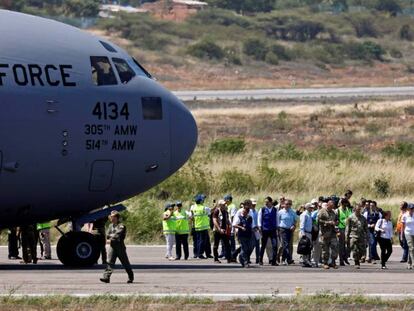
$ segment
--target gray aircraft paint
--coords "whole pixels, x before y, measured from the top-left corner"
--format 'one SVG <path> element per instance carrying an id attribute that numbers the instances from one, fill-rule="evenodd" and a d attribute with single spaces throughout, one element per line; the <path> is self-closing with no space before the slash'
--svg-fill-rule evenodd
<path id="1" fill-rule="evenodd" d="M 106 41 L 59 22 L 14 12 L 0 10 L 0 28 L 2 32 L 0 44 L 0 228 L 9 226 L 84 214 L 103 205 L 117 203 L 147 190 L 159 183 L 179 169 L 191 156 L 197 141 L 197 128 L 193 117 L 184 105 L 173 94 L 145 75 L 133 62 L 132 58 L 122 49 L 111 43 L 117 52 L 113 53 L 104 48 L 100 41 Z M 92 80 L 90 56 L 105 56 L 125 59 L 138 75 L 126 84 L 121 84 L 117 73 L 118 86 L 96 86 Z M 141 101 L 143 97 L 158 97 L 162 99 L 163 120 L 143 120 Z M 106 104 L 109 113 L 117 107 L 118 117 L 113 120 L 109 118 L 100 120 L 93 112 L 98 102 L 102 105 Z M 30 64 L 35 73 L 41 68 L 44 87 L 35 75 L 32 82 L 28 71 Z M 119 117 L 120 110 L 126 102 L 129 112 L 128 121 L 125 116 Z M 22 66 L 28 72 L 28 83 L 23 86 L 25 81 Z M 45 73 L 48 67 L 50 81 L 58 86 L 49 85 Z M 99 141 L 100 149 L 87 150 L 88 146 L 95 146 Z M 118 147 L 131 150 L 111 150 L 114 145 Z M 14 77 L 15 69 L 19 78 Z"/>

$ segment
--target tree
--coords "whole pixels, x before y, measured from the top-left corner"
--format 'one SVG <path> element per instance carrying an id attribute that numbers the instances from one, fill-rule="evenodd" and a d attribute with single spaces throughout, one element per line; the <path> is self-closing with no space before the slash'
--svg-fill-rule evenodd
<path id="1" fill-rule="evenodd" d="M 0 0 L 0 8 L 9 9 L 7 10 L 21 11 L 25 4 L 25 1 L 23 0 Z"/>
<path id="2" fill-rule="evenodd" d="M 78 17 L 94 17 L 98 15 L 99 11 L 99 7 L 100 1 L 98 0 L 65 0 L 64 2 L 64 6 L 66 15 L 68 15 Z"/>
<path id="3" fill-rule="evenodd" d="M 221 8 L 233 10 L 239 13 L 243 13 L 247 12 L 251 13 L 258 12 L 269 12 L 274 8 L 276 0 L 207 0 L 208 3 L 214 6 Z"/>

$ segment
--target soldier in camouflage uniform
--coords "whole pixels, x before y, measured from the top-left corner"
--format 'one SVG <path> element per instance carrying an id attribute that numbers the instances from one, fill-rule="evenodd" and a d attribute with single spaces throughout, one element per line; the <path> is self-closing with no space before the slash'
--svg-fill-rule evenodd
<path id="1" fill-rule="evenodd" d="M 134 275 L 126 252 L 126 248 L 124 242 L 126 235 L 126 228 L 119 220 L 120 216 L 117 211 L 112 211 L 109 218 L 111 223 L 107 232 L 107 238 L 109 245 L 107 267 L 102 278 L 99 280 L 105 283 L 109 283 L 112 272 L 117 258 L 118 258 L 125 269 L 128 275 L 128 279 L 127 283 L 133 283 Z"/>
<path id="2" fill-rule="evenodd" d="M 356 269 L 360 269 L 360 259 L 364 256 L 367 244 L 368 230 L 367 220 L 365 218 L 362 214 L 362 206 L 358 205 L 355 209 L 353 214 L 349 217 L 347 221 L 346 232 L 345 231 L 347 241 L 350 245 L 354 260 Z"/>
<path id="3" fill-rule="evenodd" d="M 331 268 L 337 269 L 338 267 L 335 261 L 338 256 L 338 244 L 337 231 L 338 219 L 337 215 L 333 209 L 334 209 L 335 204 L 333 200 L 330 200 L 325 208 L 321 209 L 318 214 L 318 221 L 320 229 L 320 243 L 322 250 L 323 269 L 327 269 Z M 332 264 L 328 265 L 329 261 L 329 257 L 331 257 L 331 263 Z"/>

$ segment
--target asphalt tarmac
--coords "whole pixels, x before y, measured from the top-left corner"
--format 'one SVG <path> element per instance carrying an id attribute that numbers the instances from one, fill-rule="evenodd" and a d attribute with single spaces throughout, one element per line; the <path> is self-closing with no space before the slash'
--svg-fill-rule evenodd
<path id="1" fill-rule="evenodd" d="M 270 99 L 309 99 L 332 98 L 376 97 L 385 97 L 408 96 L 414 95 L 414 87 L 408 86 L 406 87 L 371 87 L 325 88 L 306 88 L 302 89 L 298 88 L 282 89 L 264 89 L 242 90 L 217 90 L 195 91 L 175 91 L 174 94 L 182 100 L 221 100 Z"/>
<path id="2" fill-rule="evenodd" d="M 363 264 L 360 271 L 351 266 L 341 267 L 337 270 L 324 270 L 320 268 L 303 268 L 297 263 L 299 258 L 295 255 L 295 265 L 274 267 L 267 265 L 261 266 L 253 265 L 250 269 L 243 268 L 238 264 L 215 264 L 212 259 L 207 260 L 193 259 L 177 261 L 169 261 L 164 258 L 164 246 L 128 246 L 128 253 L 135 273 L 136 283 L 126 285 L 127 275 L 118 264 L 109 284 L 104 284 L 99 281 L 105 266 L 101 265 L 86 269 L 72 269 L 64 267 L 57 259 L 41 261 L 36 265 L 28 265 L 7 259 L 7 248 L 0 246 L 0 295 L 37 295 L 60 294 L 80 296 L 87 296 L 96 294 L 135 295 L 149 294 L 154 296 L 173 295 L 209 296 L 218 299 L 255 296 L 286 296 L 293 295 L 299 291 L 303 294 L 315 294 L 328 292 L 342 294 L 360 294 L 393 298 L 412 297 L 414 286 L 414 270 L 407 270 L 405 264 L 399 262 L 401 258 L 401 248 L 395 247 L 387 270 L 380 270 L 380 264 Z M 254 263 L 255 256 L 251 259 Z"/>

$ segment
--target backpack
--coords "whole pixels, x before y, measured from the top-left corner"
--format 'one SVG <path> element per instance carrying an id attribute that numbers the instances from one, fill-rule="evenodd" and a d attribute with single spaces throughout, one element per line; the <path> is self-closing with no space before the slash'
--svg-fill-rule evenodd
<path id="1" fill-rule="evenodd" d="M 300 238 L 297 249 L 297 253 L 301 255 L 307 255 L 311 252 L 312 248 L 312 244 L 309 238 L 305 235 Z"/>

